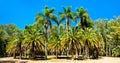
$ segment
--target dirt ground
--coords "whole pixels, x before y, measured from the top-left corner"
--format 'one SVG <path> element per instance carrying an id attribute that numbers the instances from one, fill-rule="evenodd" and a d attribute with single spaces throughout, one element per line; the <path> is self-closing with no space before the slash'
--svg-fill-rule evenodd
<path id="1" fill-rule="evenodd" d="M 58 59 L 44 60 L 25 60 L 17 59 L 13 59 L 13 57 L 6 57 L 4 58 L 0 58 L 0 63 L 120 63 L 120 56 L 119 58 L 117 57 L 103 57 L 100 59 L 95 59 L 81 60 L 72 60 L 62 59 Z"/>

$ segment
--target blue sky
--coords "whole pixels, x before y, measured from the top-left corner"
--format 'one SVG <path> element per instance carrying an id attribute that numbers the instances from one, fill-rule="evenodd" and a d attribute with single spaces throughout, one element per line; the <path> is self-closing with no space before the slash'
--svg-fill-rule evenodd
<path id="1" fill-rule="evenodd" d="M 107 18 L 109 19 L 114 17 L 112 16 L 116 16 L 120 15 L 120 0 L 0 0 L 0 24 L 7 24 L 11 23 L 15 24 L 20 28 L 25 28 L 23 27 L 27 24 L 33 24 L 34 22 L 34 18 L 36 13 L 39 12 L 43 11 L 44 6 L 47 5 L 51 8 L 51 7 L 55 7 L 53 8 L 57 9 L 53 12 L 58 15 L 58 11 L 62 11 L 64 10 L 60 7 L 64 6 L 66 7 L 68 6 L 72 6 L 72 11 L 75 11 L 75 8 L 79 7 L 78 8 L 82 6 L 83 7 L 87 9 L 88 11 L 86 12 L 90 15 L 91 19 L 95 20 L 99 18 Z"/>

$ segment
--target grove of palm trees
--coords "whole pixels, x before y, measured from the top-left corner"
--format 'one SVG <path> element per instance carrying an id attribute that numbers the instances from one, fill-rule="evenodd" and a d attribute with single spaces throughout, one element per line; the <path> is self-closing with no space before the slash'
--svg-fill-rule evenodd
<path id="1" fill-rule="evenodd" d="M 97 59 L 101 57 L 101 56 L 120 57 L 120 16 L 116 16 L 110 19 L 102 19 L 92 20 L 90 16 L 87 12 L 89 9 L 81 7 L 74 9 L 77 11 L 73 12 L 71 9 L 72 7 L 70 6 L 66 7 L 62 7 L 63 11 L 57 11 L 58 13 L 58 15 L 54 14 L 55 8 L 51 8 L 51 7 L 46 6 L 42 9 L 45 11 L 36 12 L 36 13 L 33 24 L 26 24 L 23 30 L 19 28 L 14 24 L 0 24 L 0 57 L 11 57 L 21 59 L 27 58 L 28 59 L 35 59 L 39 58 L 48 59 L 48 56 L 55 56 L 56 59 L 62 58 L 79 59 L 83 59 L 81 60 L 88 59 Z M 72 25 L 72 23 L 75 23 L 75 25 Z"/>

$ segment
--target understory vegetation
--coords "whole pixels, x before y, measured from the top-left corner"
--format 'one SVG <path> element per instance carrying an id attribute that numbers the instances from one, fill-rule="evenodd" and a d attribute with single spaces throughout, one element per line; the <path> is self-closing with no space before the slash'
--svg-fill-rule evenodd
<path id="1" fill-rule="evenodd" d="M 56 57 L 57 58 L 61 56 L 65 56 L 73 58 L 71 59 L 77 58 L 81 56 L 86 59 L 89 58 L 97 58 L 100 56 L 120 56 L 120 16 L 112 18 L 113 19 L 102 19 L 92 20 L 88 13 L 87 15 L 87 11 L 84 7 L 76 8 L 76 12 L 72 12 L 71 7 L 69 6 L 65 8 L 64 6 L 63 8 L 62 6 L 63 10 L 62 12 L 58 12 L 59 15 L 56 15 L 52 13 L 56 10 L 53 8 L 48 8 L 48 6 L 45 6 L 43 10 L 45 11 L 36 13 L 35 19 L 33 24 L 25 25 L 24 29 L 22 29 L 18 28 L 15 24 L 1 24 L 0 27 L 0 57 L 12 56 L 15 58 L 27 58 L 34 59 L 38 57 L 44 57 L 46 60 L 48 55 L 55 55 Z M 76 24 L 73 26 L 72 22 Z"/>

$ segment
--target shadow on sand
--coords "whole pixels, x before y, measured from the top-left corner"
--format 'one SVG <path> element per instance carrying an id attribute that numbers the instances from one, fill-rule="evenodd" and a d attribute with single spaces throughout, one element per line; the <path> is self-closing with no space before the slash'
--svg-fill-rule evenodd
<path id="1" fill-rule="evenodd" d="M 28 61 L 18 61 L 20 62 L 9 60 L 2 60 L 4 61 L 0 61 L 0 63 L 17 63 L 15 62 L 20 63 L 28 63 Z"/>

